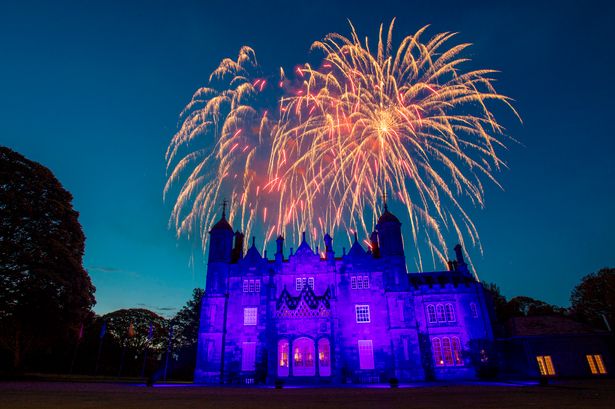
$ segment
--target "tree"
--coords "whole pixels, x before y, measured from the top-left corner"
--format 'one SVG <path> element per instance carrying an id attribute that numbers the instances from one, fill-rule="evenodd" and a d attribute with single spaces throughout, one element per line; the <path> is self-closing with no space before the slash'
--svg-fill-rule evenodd
<path id="1" fill-rule="evenodd" d="M 112 339 L 119 345 L 130 349 L 137 352 L 141 352 L 148 348 L 153 351 L 160 352 L 165 350 L 167 342 L 167 333 L 168 323 L 166 319 L 159 315 L 147 309 L 134 308 L 132 309 L 122 309 L 107 314 L 101 317 L 102 321 L 107 323 L 107 332 Z M 151 327 L 151 336 L 150 333 L 150 325 Z"/>
<path id="2" fill-rule="evenodd" d="M 94 293 L 95 289 L 82 264 L 85 240 L 77 213 L 72 206 L 72 196 L 62 186 L 49 169 L 5 147 L 0 148 L 0 346 L 11 353 L 13 368 L 21 368 L 24 358 L 28 353 L 50 347 L 69 337 L 76 338 L 82 324 L 91 314 L 91 308 L 95 302 Z"/>
<path id="3" fill-rule="evenodd" d="M 532 316 L 557 315 L 563 315 L 566 311 L 564 308 L 558 307 L 540 300 L 525 296 L 516 296 L 507 302 L 504 314 L 509 317 Z"/>
<path id="4" fill-rule="evenodd" d="M 202 298 L 204 294 L 204 290 L 197 288 L 193 290 L 192 297 L 186 304 L 176 315 L 173 319 L 174 327 L 174 341 L 175 345 L 181 348 L 190 348 L 197 345 L 198 330 Z"/>
<path id="5" fill-rule="evenodd" d="M 597 272 L 584 276 L 581 281 L 573 290 L 571 294 L 571 307 L 573 312 L 578 318 L 595 326 L 605 328 L 604 317 L 613 328 L 615 317 L 615 268 L 603 268 Z"/>
<path id="6" fill-rule="evenodd" d="M 204 294 L 204 290 L 198 288 L 193 290 L 192 298 L 188 300 L 186 304 L 176 315 L 172 321 L 174 326 L 173 339 L 173 347 L 178 357 L 178 361 L 175 365 L 174 371 L 174 375 L 186 379 L 191 379 L 194 372 L 196 361 L 196 353 L 198 345 L 198 335 L 202 298 Z"/>

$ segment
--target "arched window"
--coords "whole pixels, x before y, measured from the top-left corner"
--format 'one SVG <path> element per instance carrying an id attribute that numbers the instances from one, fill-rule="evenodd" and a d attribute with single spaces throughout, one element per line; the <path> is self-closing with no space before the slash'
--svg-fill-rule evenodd
<path id="1" fill-rule="evenodd" d="M 444 312 L 444 307 L 442 304 L 438 304 L 436 308 L 437 308 L 437 318 L 438 322 L 444 322 L 446 321 L 445 310 Z"/>
<path id="2" fill-rule="evenodd" d="M 314 356 L 315 352 L 314 343 L 311 339 L 303 337 L 296 339 L 293 343 L 293 370 L 292 374 L 295 376 L 315 376 L 315 369 Z"/>
<path id="3" fill-rule="evenodd" d="M 455 364 L 456 365 L 460 366 L 464 365 L 463 359 L 462 358 L 462 354 L 460 341 L 458 337 L 452 337 L 451 340 L 452 344 L 453 356 Z"/>
<path id="4" fill-rule="evenodd" d="M 285 377 L 289 376 L 289 343 L 287 339 L 283 339 L 278 342 L 278 376 Z"/>
<path id="5" fill-rule="evenodd" d="M 454 365 L 453 357 L 450 339 L 448 337 L 444 337 L 443 339 L 442 337 L 442 346 L 444 361 L 445 365 L 449 366 Z"/>
<path id="6" fill-rule="evenodd" d="M 432 341 L 432 346 L 434 361 L 436 366 L 443 366 L 444 364 L 444 359 L 443 361 L 441 342 L 439 338 L 433 338 Z"/>
<path id="7" fill-rule="evenodd" d="M 436 311 L 435 306 L 430 304 L 427 307 L 428 322 L 431 323 L 435 323 L 437 322 Z"/>
<path id="8" fill-rule="evenodd" d="M 329 340 L 325 338 L 321 338 L 318 342 L 319 371 L 320 376 L 330 376 L 331 374 L 330 349 L 330 345 Z"/>
<path id="9" fill-rule="evenodd" d="M 456 320 L 455 311 L 453 305 L 449 303 L 450 304 L 446 304 L 445 309 L 446 321 L 451 322 L 455 322 Z"/>

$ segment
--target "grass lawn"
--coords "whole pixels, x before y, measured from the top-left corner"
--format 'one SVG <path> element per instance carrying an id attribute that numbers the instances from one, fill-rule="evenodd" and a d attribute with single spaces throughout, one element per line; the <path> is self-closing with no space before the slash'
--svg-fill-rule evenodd
<path id="1" fill-rule="evenodd" d="M 159 387 L 149 388 L 132 384 L 112 383 L 54 382 L 21 381 L 21 382 L 0 382 L 0 409 L 38 408 L 140 408 L 149 409 L 168 408 L 179 409 L 214 408 L 218 409 L 237 408 L 341 409 L 384 408 L 494 408 L 498 409 L 527 407 L 544 408 L 615 408 L 615 380 L 601 378 L 600 380 L 566 381 L 547 386 L 467 383 L 461 384 L 423 385 L 398 389 L 378 388 L 288 388 L 280 390 L 265 388 L 246 388 L 186 386 Z"/>

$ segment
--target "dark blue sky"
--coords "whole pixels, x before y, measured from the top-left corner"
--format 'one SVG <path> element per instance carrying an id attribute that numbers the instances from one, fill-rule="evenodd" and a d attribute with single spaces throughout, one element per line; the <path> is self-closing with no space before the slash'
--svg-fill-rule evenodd
<path id="1" fill-rule="evenodd" d="M 178 242 L 166 227 L 170 206 L 161 201 L 165 175 L 164 151 L 176 127 L 178 113 L 222 58 L 235 55 L 242 44 L 252 45 L 265 68 L 291 67 L 306 60 L 311 42 L 332 31 L 347 33 L 347 17 L 364 34 L 374 38 L 379 24 L 397 15 L 397 38 L 432 23 L 432 32 L 459 31 L 458 41 L 474 42 L 469 54 L 477 66 L 499 69 L 498 90 L 514 98 L 524 122 L 521 126 L 510 115 L 502 120 L 520 142 L 503 155 L 511 169 L 498 176 L 505 190 L 489 185 L 486 192 L 487 208 L 470 211 L 482 237 L 484 257 L 471 250 L 481 279 L 498 283 L 506 296 L 524 294 L 567 306 L 570 290 L 584 274 L 615 263 L 615 167 L 614 108 L 615 16 L 613 2 L 561 2 L 379 1 L 242 2 L 122 1 L 35 2 L 0 1 L 0 142 L 49 167 L 72 194 L 87 237 L 85 264 L 96 286 L 99 314 L 122 307 L 146 306 L 167 315 L 185 303 L 194 287 L 204 285 L 204 265 L 188 266 L 192 246 L 185 241 Z"/>

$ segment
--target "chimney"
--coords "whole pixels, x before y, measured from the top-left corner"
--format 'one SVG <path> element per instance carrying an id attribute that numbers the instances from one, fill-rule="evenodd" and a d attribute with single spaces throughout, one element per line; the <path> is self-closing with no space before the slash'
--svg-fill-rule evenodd
<path id="1" fill-rule="evenodd" d="M 276 252 L 275 257 L 276 261 L 282 262 L 284 258 L 283 253 L 283 249 L 284 237 L 280 234 L 276 240 Z"/>

